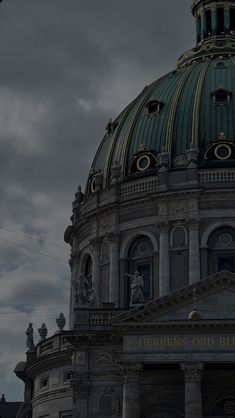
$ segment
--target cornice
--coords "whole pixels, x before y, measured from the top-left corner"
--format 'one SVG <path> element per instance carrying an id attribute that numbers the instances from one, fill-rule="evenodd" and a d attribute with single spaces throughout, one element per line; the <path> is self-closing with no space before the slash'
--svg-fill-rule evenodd
<path id="1" fill-rule="evenodd" d="M 68 350 L 61 352 L 52 352 L 48 355 L 44 355 L 41 357 L 36 358 L 33 362 L 27 365 L 27 363 L 25 369 L 25 374 L 29 377 L 33 377 L 39 373 L 43 372 L 45 370 L 51 369 L 55 367 L 58 367 L 64 364 L 71 363 L 72 349 L 73 348 L 69 348 Z"/>
<path id="2" fill-rule="evenodd" d="M 40 393 L 33 397 L 32 404 L 33 408 L 44 403 L 48 403 L 50 401 L 54 400 L 63 399 L 64 401 L 65 396 L 69 396 L 68 397 L 72 396 L 72 390 L 69 386 L 65 387 L 60 387 L 50 390 L 47 390 L 41 393 Z"/>
<path id="3" fill-rule="evenodd" d="M 163 331 L 169 330 L 173 331 L 177 330 L 186 331 L 191 331 L 195 332 L 199 331 L 212 331 L 219 330 L 223 331 L 226 330 L 231 331 L 235 331 L 235 320 L 223 320 L 218 321 L 210 320 L 190 321 L 192 320 L 183 320 L 155 322 L 131 322 L 119 324 L 116 325 L 118 332 L 122 335 L 126 334 L 127 330 L 132 330 L 133 334 L 141 330 L 142 334 L 146 334 L 150 331 L 154 330 Z"/>
<path id="4" fill-rule="evenodd" d="M 95 345 L 105 345 L 103 344 L 117 345 L 121 344 L 122 340 L 121 336 L 116 333 L 116 330 L 112 330 L 110 326 L 110 329 L 106 331 L 102 331 L 100 330 L 92 332 L 87 329 L 84 329 L 84 331 L 68 331 L 66 337 L 69 342 L 74 346 L 72 347 L 80 347 L 78 348 L 85 347 Z"/>

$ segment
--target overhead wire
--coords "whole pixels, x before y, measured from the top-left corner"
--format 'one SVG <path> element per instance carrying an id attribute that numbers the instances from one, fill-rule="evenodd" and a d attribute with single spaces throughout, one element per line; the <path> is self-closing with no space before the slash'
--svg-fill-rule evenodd
<path id="1" fill-rule="evenodd" d="M 68 264 L 67 262 L 55 257 L 42 252 L 26 246 L 22 244 L 18 243 L 14 241 L 12 241 L 2 237 L 0 237 L 0 240 L 7 242 L 16 246 L 22 247 L 23 248 L 27 250 L 38 254 L 45 257 L 50 258 L 54 260 L 63 264 Z"/>
<path id="2" fill-rule="evenodd" d="M 28 234 L 26 234 L 22 232 L 15 231 L 11 229 L 3 227 L 4 226 L 0 225 L 0 229 L 1 229 L 8 232 L 12 233 L 16 235 L 21 236 L 38 241 L 38 242 L 42 242 L 42 239 L 38 238 Z M 46 244 L 59 248 L 64 250 L 69 251 L 69 248 L 64 246 L 61 246 L 57 244 L 53 243 L 49 241 L 43 240 Z"/>

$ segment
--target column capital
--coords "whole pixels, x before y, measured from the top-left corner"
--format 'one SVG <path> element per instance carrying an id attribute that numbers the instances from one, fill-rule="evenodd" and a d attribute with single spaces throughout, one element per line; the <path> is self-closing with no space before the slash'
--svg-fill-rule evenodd
<path id="1" fill-rule="evenodd" d="M 99 250 L 102 243 L 102 238 L 98 237 L 96 237 L 90 240 L 90 244 L 93 250 Z"/>
<path id="2" fill-rule="evenodd" d="M 189 220 L 188 225 L 189 229 L 192 230 L 198 230 L 200 225 L 200 220 L 197 218 L 193 219 L 193 218 Z"/>
<path id="3" fill-rule="evenodd" d="M 141 363 L 122 363 L 120 366 L 121 370 L 123 374 L 123 379 L 124 383 L 138 383 L 140 374 L 143 368 Z"/>
<path id="4" fill-rule="evenodd" d="M 106 237 L 109 243 L 111 244 L 115 243 L 119 243 L 120 235 L 119 233 L 112 232 L 110 233 L 106 233 Z"/>
<path id="5" fill-rule="evenodd" d="M 202 373 L 204 369 L 204 364 L 202 363 L 181 363 L 180 365 L 184 375 L 185 381 L 187 383 L 199 383 L 201 380 Z"/>

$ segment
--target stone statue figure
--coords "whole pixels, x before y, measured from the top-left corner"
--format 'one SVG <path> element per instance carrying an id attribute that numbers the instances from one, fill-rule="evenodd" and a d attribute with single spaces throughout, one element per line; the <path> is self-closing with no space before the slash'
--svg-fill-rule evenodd
<path id="1" fill-rule="evenodd" d="M 144 303 L 143 290 L 144 286 L 143 275 L 138 272 L 140 271 L 136 271 L 134 275 L 133 275 L 126 273 L 126 276 L 130 277 L 131 281 L 131 295 L 130 306 L 137 305 L 135 304 L 140 304 Z"/>
<path id="2" fill-rule="evenodd" d="M 75 290 L 75 298 L 79 306 L 88 306 L 93 298 L 92 293 L 92 276 L 91 274 L 86 276 L 83 274 L 81 274 Z"/>
<path id="3" fill-rule="evenodd" d="M 27 340 L 26 341 L 26 345 L 28 349 L 27 353 L 28 352 L 34 352 L 35 350 L 35 346 L 33 336 L 33 324 L 31 323 L 29 323 L 29 325 L 26 331 Z"/>

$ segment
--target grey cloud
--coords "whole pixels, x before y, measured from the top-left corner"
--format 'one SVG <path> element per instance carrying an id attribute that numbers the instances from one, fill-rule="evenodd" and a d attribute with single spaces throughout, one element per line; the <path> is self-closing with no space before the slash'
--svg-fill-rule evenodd
<path id="1" fill-rule="evenodd" d="M 37 242 L 0 229 L 0 270 L 1 300 L 0 313 L 4 319 L 0 324 L 0 335 L 5 337 L 0 349 L 0 383 L 8 398 L 13 400 L 21 396 L 22 386 L 12 373 L 16 361 L 24 359 L 25 330 L 29 321 L 34 322 L 35 329 L 43 322 L 48 322 L 52 333 L 57 311 L 68 306 L 69 292 L 69 267 L 51 258 L 44 257 L 33 251 L 40 251 L 66 263 L 70 252 L 50 245 L 46 241 L 66 246 L 63 242 L 63 233 L 69 221 L 74 192 L 80 182 L 84 187 L 91 162 L 98 145 L 105 131 L 105 127 L 110 116 L 115 117 L 146 85 L 164 73 L 174 68 L 178 57 L 184 50 L 194 46 L 195 29 L 193 20 L 190 16 L 190 0 L 147 0 L 141 3 L 134 0 L 109 1 L 105 0 L 6 0 L 0 4 L 0 51 L 1 55 L 0 78 L 0 225 L 17 232 L 25 232 L 35 236 L 43 236 L 43 242 Z M 6 242 L 3 238 L 29 248 L 25 248 Z M 9 310 L 13 315 L 5 315 Z"/>

